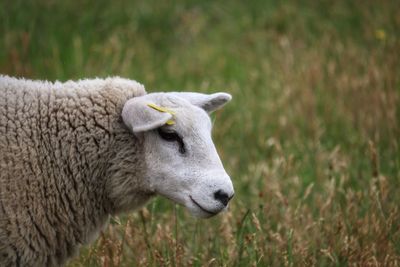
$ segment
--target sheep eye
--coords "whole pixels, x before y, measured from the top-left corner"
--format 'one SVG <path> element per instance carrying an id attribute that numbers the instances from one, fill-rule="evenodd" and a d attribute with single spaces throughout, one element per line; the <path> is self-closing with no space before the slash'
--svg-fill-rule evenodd
<path id="1" fill-rule="evenodd" d="M 176 132 L 172 131 L 166 131 L 160 128 L 158 129 L 158 133 L 162 139 L 163 139 L 170 142 L 177 141 L 181 138 L 179 136 Z"/>
<path id="2" fill-rule="evenodd" d="M 161 138 L 166 141 L 171 142 L 178 142 L 179 146 L 179 149 L 180 153 L 184 154 L 186 150 L 185 149 L 184 143 L 181 137 L 174 131 L 167 131 L 161 128 L 158 128 L 158 133 Z"/>

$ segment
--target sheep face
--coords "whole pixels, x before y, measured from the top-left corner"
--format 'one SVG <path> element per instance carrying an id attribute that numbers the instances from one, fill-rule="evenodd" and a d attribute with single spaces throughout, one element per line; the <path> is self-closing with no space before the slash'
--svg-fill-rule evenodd
<path id="1" fill-rule="evenodd" d="M 126 102 L 122 114 L 123 120 L 133 133 L 143 140 L 146 165 L 146 178 L 149 182 L 149 188 L 157 193 L 185 206 L 193 215 L 204 218 L 213 216 L 225 209 L 234 193 L 233 186 L 229 176 L 225 171 L 212 140 L 211 135 L 212 124 L 208 114 L 221 107 L 232 98 L 227 93 L 218 93 L 209 95 L 196 93 L 155 93 L 133 98 Z"/>

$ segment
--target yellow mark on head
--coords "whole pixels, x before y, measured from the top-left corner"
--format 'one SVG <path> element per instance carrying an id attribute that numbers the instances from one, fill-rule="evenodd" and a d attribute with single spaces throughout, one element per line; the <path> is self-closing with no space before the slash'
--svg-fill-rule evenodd
<path id="1" fill-rule="evenodd" d="M 177 113 L 173 111 L 164 107 L 162 107 L 152 103 L 148 103 L 147 105 L 152 108 L 160 112 L 168 113 L 172 115 L 174 115 Z"/>
<path id="2" fill-rule="evenodd" d="M 152 103 L 148 103 L 147 105 L 152 108 L 160 112 L 167 113 L 171 114 L 172 116 L 176 114 L 177 113 L 173 111 L 164 107 L 162 107 Z M 166 122 L 167 125 L 173 125 L 175 124 L 174 120 L 171 119 Z"/>

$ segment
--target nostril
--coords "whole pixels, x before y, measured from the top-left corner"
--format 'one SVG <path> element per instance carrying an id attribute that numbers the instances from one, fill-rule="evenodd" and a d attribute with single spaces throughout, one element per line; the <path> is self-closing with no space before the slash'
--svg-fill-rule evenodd
<path id="1" fill-rule="evenodd" d="M 219 191 L 214 192 L 214 198 L 219 201 L 225 206 L 227 206 L 228 203 L 231 198 L 230 196 L 229 198 L 229 195 L 221 190 L 217 190 Z"/>

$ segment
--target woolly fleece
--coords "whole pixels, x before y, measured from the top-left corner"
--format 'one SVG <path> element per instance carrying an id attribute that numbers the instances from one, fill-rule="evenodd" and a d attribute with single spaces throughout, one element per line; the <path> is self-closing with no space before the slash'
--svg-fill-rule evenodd
<path id="1" fill-rule="evenodd" d="M 126 209 L 126 204 L 131 208 L 138 207 L 146 202 L 154 193 L 147 191 L 140 178 L 145 162 L 140 156 L 142 147 L 136 137 L 131 134 L 121 119 L 121 112 L 124 104 L 128 99 L 146 94 L 143 86 L 136 82 L 116 77 L 112 78 L 49 83 L 0 76 L 0 266 L 59 266 L 76 253 L 80 245 L 91 241 L 108 220 L 109 214 L 114 214 Z"/>

